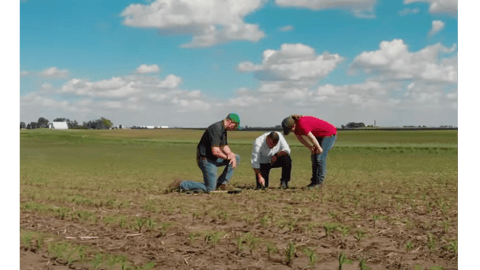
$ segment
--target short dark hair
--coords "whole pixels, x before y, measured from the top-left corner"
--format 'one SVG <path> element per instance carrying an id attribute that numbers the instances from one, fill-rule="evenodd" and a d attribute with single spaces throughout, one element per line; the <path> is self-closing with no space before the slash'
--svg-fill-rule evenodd
<path id="1" fill-rule="evenodd" d="M 279 140 L 279 136 L 277 132 L 273 131 L 271 133 L 267 135 L 267 137 L 274 141 L 276 144 Z"/>

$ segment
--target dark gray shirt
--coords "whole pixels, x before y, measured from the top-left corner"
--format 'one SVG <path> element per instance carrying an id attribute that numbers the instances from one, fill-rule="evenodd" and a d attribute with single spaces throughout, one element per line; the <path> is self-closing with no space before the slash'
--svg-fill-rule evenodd
<path id="1" fill-rule="evenodd" d="M 197 147 L 197 155 L 200 157 L 206 157 L 209 159 L 215 160 L 218 158 L 213 155 L 211 148 L 216 146 L 221 148 L 221 146 L 227 145 L 227 132 L 223 125 L 223 120 L 210 125 L 204 133 Z"/>

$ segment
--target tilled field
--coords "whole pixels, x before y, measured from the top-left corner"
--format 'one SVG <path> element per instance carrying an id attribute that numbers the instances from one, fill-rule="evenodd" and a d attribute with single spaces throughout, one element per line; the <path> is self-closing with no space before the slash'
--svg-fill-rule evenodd
<path id="1" fill-rule="evenodd" d="M 296 189 L 285 190 L 271 189 L 264 191 L 253 190 L 245 185 L 241 194 L 184 194 L 175 192 L 152 194 L 138 192 L 116 194 L 116 201 L 80 201 L 80 195 L 95 192 L 87 189 L 76 193 L 77 199 L 63 201 L 58 197 L 26 199 L 28 192 L 23 192 L 21 216 L 21 269 L 342 269 L 427 269 L 457 269 L 457 206 L 450 203 L 432 203 L 443 200 L 438 192 L 430 194 L 424 201 L 409 199 L 392 186 L 371 190 L 366 187 L 358 187 L 354 190 L 345 190 L 342 186 L 328 185 L 325 190 L 308 190 Z"/>

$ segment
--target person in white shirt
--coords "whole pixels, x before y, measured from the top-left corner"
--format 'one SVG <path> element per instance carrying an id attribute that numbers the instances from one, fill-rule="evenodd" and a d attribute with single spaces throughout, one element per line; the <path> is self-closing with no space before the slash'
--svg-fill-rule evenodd
<path id="1" fill-rule="evenodd" d="M 272 168 L 282 168 L 282 172 L 280 188 L 289 188 L 288 184 L 290 180 L 292 165 L 292 161 L 290 155 L 291 151 L 284 137 L 278 132 L 273 131 L 265 133 L 257 138 L 256 139 L 253 146 L 251 162 L 256 178 L 257 189 L 269 188 L 269 173 Z"/>

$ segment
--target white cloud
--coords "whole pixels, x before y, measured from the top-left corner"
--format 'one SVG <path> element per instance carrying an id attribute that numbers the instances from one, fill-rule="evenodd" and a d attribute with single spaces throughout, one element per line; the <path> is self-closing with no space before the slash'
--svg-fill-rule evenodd
<path id="1" fill-rule="evenodd" d="M 23 77 L 27 76 L 31 74 L 29 71 L 21 71 L 20 74 L 21 77 Z"/>
<path id="2" fill-rule="evenodd" d="M 337 54 L 331 54 L 325 51 L 322 55 L 317 55 L 314 49 L 306 45 L 300 44 L 283 44 L 279 51 L 271 50 L 264 51 L 262 64 L 256 65 L 250 62 L 243 62 L 238 65 L 238 70 L 242 72 L 254 72 L 256 77 L 262 81 L 271 82 L 290 82 L 304 84 L 312 84 L 325 77 L 336 68 L 339 63 L 344 59 Z"/>
<path id="3" fill-rule="evenodd" d="M 56 67 L 53 67 L 49 68 L 40 72 L 40 76 L 41 76 L 45 78 L 65 78 L 69 76 L 69 74 L 68 70 L 60 70 Z"/>
<path id="4" fill-rule="evenodd" d="M 400 11 L 399 10 L 399 15 L 402 16 L 408 15 L 411 14 L 417 14 L 421 11 L 420 10 L 419 8 L 409 9 L 411 8 L 406 8 L 404 9 Z"/>
<path id="5" fill-rule="evenodd" d="M 432 36 L 434 35 L 443 29 L 445 25 L 444 22 L 443 22 L 439 20 L 435 20 L 433 21 L 432 22 L 432 28 L 427 35 Z"/>
<path id="6" fill-rule="evenodd" d="M 457 16 L 458 10 L 458 0 L 404 0 L 404 4 L 408 4 L 416 2 L 426 2 L 430 4 L 429 10 L 431 14 L 440 13 L 446 13 Z"/>
<path id="7" fill-rule="evenodd" d="M 449 58 L 439 59 L 439 53 L 452 53 L 457 47 L 447 48 L 440 44 L 428 46 L 417 52 L 409 52 L 408 47 L 404 44 L 403 40 L 396 39 L 391 41 L 381 41 L 379 50 L 375 51 L 363 52 L 355 58 L 351 66 L 351 70 L 362 70 L 368 74 L 376 74 L 380 78 L 385 80 L 392 79 L 399 79 L 403 80 L 412 79 L 430 82 L 456 83 L 458 79 L 458 67 L 456 55 Z"/>
<path id="8" fill-rule="evenodd" d="M 140 74 L 155 73 L 160 71 L 160 68 L 155 64 L 151 65 L 147 65 L 143 64 L 137 68 L 136 71 L 136 72 Z"/>
<path id="9" fill-rule="evenodd" d="M 376 4 L 377 0 L 339 0 L 335 1 L 327 0 L 275 0 L 276 4 L 283 7 L 301 7 L 315 10 L 336 8 L 341 9 L 350 10 L 356 17 L 367 18 L 374 18 L 374 8 Z"/>
<path id="10" fill-rule="evenodd" d="M 264 33 L 256 25 L 245 23 L 243 18 L 261 7 L 265 0 L 245 0 L 241 1 L 233 0 L 209 0 L 197 1 L 175 0 L 158 0 L 146 5 L 140 4 L 133 4 L 124 9 L 121 14 L 124 18 L 123 24 L 134 27 L 148 27 L 160 29 L 160 33 L 189 34 L 193 35 L 193 39 L 190 43 L 181 45 L 183 47 L 207 47 L 234 40 L 240 40 L 257 41 L 264 37 Z"/>
<path id="11" fill-rule="evenodd" d="M 294 30 L 294 27 L 291 25 L 286 25 L 288 26 L 281 27 L 279 30 L 279 31 L 284 32 L 286 32 Z"/>

